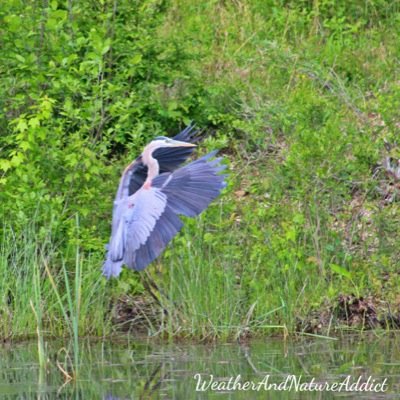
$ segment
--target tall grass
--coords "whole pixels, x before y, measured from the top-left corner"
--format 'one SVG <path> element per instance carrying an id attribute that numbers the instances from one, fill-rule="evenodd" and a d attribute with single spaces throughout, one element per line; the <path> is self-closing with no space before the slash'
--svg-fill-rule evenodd
<path id="1" fill-rule="evenodd" d="M 256 292 L 249 296 L 249 279 L 257 279 L 257 271 L 261 266 L 250 260 L 250 252 L 243 248 L 239 249 L 240 227 L 231 227 L 227 230 L 226 216 L 222 206 L 214 205 L 213 210 L 214 219 L 212 227 L 203 216 L 194 221 L 186 220 L 187 226 L 171 248 L 167 251 L 167 255 L 161 267 L 161 276 L 153 270 L 153 275 L 161 289 L 160 301 L 168 316 L 164 328 L 169 337 L 191 337 L 212 340 L 216 338 L 229 339 L 247 337 L 250 332 L 258 331 L 286 334 L 287 328 L 282 320 L 282 324 L 272 322 L 271 316 L 281 313 L 286 306 L 282 304 L 275 305 L 277 300 L 263 302 L 265 298 L 260 292 L 265 290 L 262 284 L 254 287 Z M 251 238 L 242 239 L 241 246 L 251 246 Z M 220 234 L 212 235 L 210 231 L 216 229 L 220 227 Z M 270 299 L 272 300 L 276 293 L 271 294 Z"/>
<path id="2" fill-rule="evenodd" d="M 38 232 L 32 223 L 22 232 L 16 235 L 11 226 L 5 226 L 2 232 L 3 238 L 0 250 L 0 291 L 3 297 L 1 313 L 9 318 L 1 318 L 0 329 L 2 336 L 16 339 L 36 335 L 38 339 L 39 362 L 42 367 L 46 366 L 45 343 L 47 339 L 61 336 L 72 340 L 66 350 L 68 354 L 73 354 L 72 358 L 73 374 L 77 374 L 80 365 L 79 346 L 79 337 L 90 335 L 100 336 L 109 332 L 106 286 L 100 272 L 100 260 L 85 254 L 81 251 L 78 240 L 74 248 L 74 257 L 68 257 L 69 252 L 60 254 L 49 232 L 45 238 L 38 240 Z M 79 225 L 77 220 L 77 230 Z"/>
<path id="3" fill-rule="evenodd" d="M 38 346 L 38 357 L 40 370 L 42 371 L 41 377 L 43 376 L 43 372 L 46 368 L 47 364 L 47 359 L 45 351 L 45 345 L 43 333 L 43 315 L 42 302 L 41 281 L 40 272 L 37 264 L 34 265 L 33 281 L 32 283 L 34 291 L 34 298 L 30 299 L 30 303 L 35 319 L 36 323 L 36 327 Z M 42 381 L 42 379 L 39 380 Z"/>
<path id="4" fill-rule="evenodd" d="M 82 277 L 81 274 L 81 263 L 79 255 L 79 247 L 77 247 L 76 252 L 75 268 L 74 287 L 72 287 L 64 261 L 62 264 L 62 274 L 64 279 L 62 282 L 63 285 L 61 290 L 56 284 L 53 276 L 47 264 L 45 264 L 45 268 L 61 312 L 70 337 L 72 338 L 73 357 L 72 370 L 72 376 L 68 374 L 67 369 L 63 369 L 63 371 L 68 378 L 72 377 L 77 378 L 80 365 L 79 327 L 81 292 Z M 62 289 L 65 292 L 64 297 L 61 291 Z M 68 351 L 65 350 L 67 355 L 68 355 Z"/>

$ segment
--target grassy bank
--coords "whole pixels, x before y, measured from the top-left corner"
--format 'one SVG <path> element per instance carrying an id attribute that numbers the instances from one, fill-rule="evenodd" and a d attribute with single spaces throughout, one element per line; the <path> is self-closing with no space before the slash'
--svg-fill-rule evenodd
<path id="1" fill-rule="evenodd" d="M 37 335 L 86 335 L 101 336 L 136 325 L 153 335 L 204 338 L 308 332 L 328 335 L 343 324 L 357 327 L 394 327 L 399 313 L 399 181 L 384 162 L 386 156 L 394 167 L 400 158 L 398 143 L 400 105 L 398 29 L 400 14 L 399 2 L 293 1 L 155 1 L 142 1 L 99 2 L 95 7 L 59 1 L 27 6 L 10 0 L 0 11 L 2 53 L 0 57 L 0 211 L 2 219 L 0 257 L 0 335 L 5 338 Z M 124 271 L 119 280 L 107 282 L 99 275 L 110 228 L 112 201 L 122 168 L 137 155 L 144 144 L 158 134 L 173 134 L 193 120 L 206 135 L 199 152 L 220 148 L 229 165 L 228 187 L 220 198 L 197 220 L 185 219 L 185 228 L 147 273 L 159 288 L 154 301 L 146 289 L 147 275 Z M 345 321 L 343 316 L 359 300 L 360 317 Z M 365 310 L 375 310 L 375 323 L 366 324 Z M 344 296 L 350 296 L 346 307 L 340 306 Z"/>

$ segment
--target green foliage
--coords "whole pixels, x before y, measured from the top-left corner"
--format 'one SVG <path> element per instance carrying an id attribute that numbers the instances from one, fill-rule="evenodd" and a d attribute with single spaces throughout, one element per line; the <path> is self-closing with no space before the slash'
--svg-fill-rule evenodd
<path id="1" fill-rule="evenodd" d="M 3 3 L 0 12 L 0 203 L 2 246 L 0 273 L 4 280 L 1 314 L 3 335 L 34 331 L 32 324 L 25 325 L 31 314 L 30 299 L 44 322 L 40 329 L 67 332 L 60 322 L 59 303 L 66 304 L 68 297 L 55 298 L 54 289 L 63 294 L 68 275 L 75 272 L 75 248 L 80 248 L 86 306 L 81 307 L 78 324 L 83 333 L 92 320 L 96 333 L 102 332 L 102 321 L 108 319 L 111 306 L 101 303 L 97 313 L 91 314 L 93 297 L 106 294 L 112 304 L 123 294 L 140 295 L 145 290 L 137 275 L 126 271 L 119 282 L 99 284 L 90 292 L 90 280 L 99 275 L 104 246 L 109 235 L 112 201 L 122 168 L 140 152 L 143 144 L 158 134 L 173 134 L 193 120 L 208 134 L 200 151 L 222 148 L 231 164 L 227 191 L 199 220 L 186 220 L 184 229 L 158 261 L 163 273 L 157 283 L 173 299 L 165 304 L 170 316 L 164 328 L 169 332 L 200 336 L 239 335 L 246 329 L 295 329 L 295 319 L 334 299 L 341 291 L 371 294 L 393 301 L 397 279 L 393 274 L 398 265 L 398 201 L 385 202 L 380 190 L 397 186 L 376 169 L 385 153 L 384 142 L 392 144 L 390 156 L 399 160 L 397 140 L 400 100 L 396 72 L 399 56 L 398 35 L 399 3 L 382 0 L 373 2 L 336 0 L 300 1 L 220 1 L 168 0 L 77 2 L 63 0 L 25 3 L 13 0 Z M 47 267 L 57 286 L 52 287 L 39 254 L 52 253 Z M 34 267 L 44 281 L 39 293 L 35 279 Z M 43 297 L 50 310 L 47 315 L 38 298 Z M 19 286 L 27 294 L 19 298 Z"/>

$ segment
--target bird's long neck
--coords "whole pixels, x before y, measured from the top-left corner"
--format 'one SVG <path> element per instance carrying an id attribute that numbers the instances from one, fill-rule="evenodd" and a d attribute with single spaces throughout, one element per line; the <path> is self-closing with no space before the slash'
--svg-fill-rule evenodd
<path id="1" fill-rule="evenodd" d="M 156 177 L 159 173 L 159 164 L 157 160 L 152 156 L 152 150 L 143 153 L 143 161 L 144 165 L 148 167 L 148 171 L 147 178 L 145 183 L 150 183 L 152 179 Z"/>

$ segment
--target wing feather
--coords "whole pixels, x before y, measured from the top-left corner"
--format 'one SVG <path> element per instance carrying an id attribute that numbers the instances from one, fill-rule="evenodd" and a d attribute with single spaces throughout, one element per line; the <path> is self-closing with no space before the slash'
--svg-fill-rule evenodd
<path id="1" fill-rule="evenodd" d="M 152 188 L 150 190 L 142 189 L 133 196 L 131 196 L 133 204 L 127 207 L 123 216 L 124 228 L 124 245 L 125 243 L 124 261 L 130 268 L 134 268 L 134 259 L 135 253 L 147 240 L 154 228 L 158 219 L 159 219 L 165 209 L 167 200 L 165 195 L 159 190 Z"/>
<path id="2" fill-rule="evenodd" d="M 147 239 L 136 252 L 132 266 L 136 270 L 142 270 L 155 259 L 160 255 L 167 245 L 182 228 L 183 224 L 178 215 L 193 216 L 197 215 L 203 211 L 220 193 L 225 184 L 223 175 L 216 174 L 224 168 L 218 162 L 208 161 L 210 154 L 201 159 L 190 164 L 177 171 L 160 175 L 153 180 L 152 185 L 156 187 L 166 196 L 167 202 L 166 206 Z"/>
<path id="3" fill-rule="evenodd" d="M 175 213 L 191 217 L 198 215 L 215 199 L 226 185 L 224 181 L 224 175 L 218 174 L 226 167 L 220 164 L 221 158 L 210 160 L 211 157 L 215 156 L 215 151 L 177 170 L 170 174 L 163 174 L 156 177 L 153 181 L 153 186 L 159 187 L 166 196 L 168 200 L 168 204 Z"/>
<path id="4" fill-rule="evenodd" d="M 226 167 L 221 164 L 219 158 L 211 159 L 217 152 L 213 152 L 173 172 L 162 173 L 153 179 L 150 189 L 141 188 L 136 193 L 115 204 L 116 210 L 115 215 L 119 215 L 119 223 L 116 227 L 115 243 L 111 240 L 106 261 L 103 268 L 104 276 L 118 276 L 121 270 L 121 264 L 125 263 L 130 269 L 142 270 L 156 258 L 160 255 L 167 245 L 180 230 L 183 225 L 178 215 L 183 215 L 191 217 L 198 215 L 217 197 L 225 186 L 224 176 L 219 173 Z M 124 255 L 121 261 L 121 251 Z"/>
<path id="5" fill-rule="evenodd" d="M 173 212 L 171 208 L 167 205 L 161 217 L 157 222 L 155 227 L 145 244 L 142 245 L 135 254 L 135 263 L 134 270 L 142 270 L 160 255 L 167 245 L 180 230 L 182 228 L 183 224 L 177 215 Z"/>

